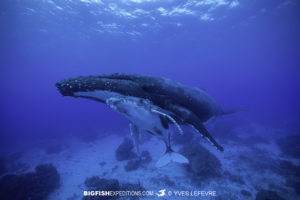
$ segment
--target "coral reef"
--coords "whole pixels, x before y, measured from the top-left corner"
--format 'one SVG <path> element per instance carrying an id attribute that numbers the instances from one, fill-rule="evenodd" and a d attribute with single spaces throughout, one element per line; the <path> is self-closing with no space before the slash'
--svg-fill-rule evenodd
<path id="1" fill-rule="evenodd" d="M 239 156 L 239 161 L 236 162 L 242 162 L 254 170 L 258 173 L 264 173 L 268 171 L 272 173 L 277 174 L 285 178 L 286 179 L 286 183 L 285 185 L 292 188 L 299 194 L 300 194 L 300 186 L 299 188 L 300 182 L 300 166 L 295 166 L 292 162 L 285 160 L 275 159 L 273 158 L 266 152 L 259 150 L 255 149 L 252 153 L 243 153 L 245 154 Z"/>
<path id="2" fill-rule="evenodd" d="M 158 186 L 159 186 L 166 187 L 164 186 L 174 187 L 176 185 L 174 181 L 170 180 L 170 178 L 166 175 L 162 176 L 164 177 L 158 177 L 154 178 L 154 177 L 149 180 L 154 183 Z"/>
<path id="3" fill-rule="evenodd" d="M 141 161 L 138 159 L 134 159 L 136 160 L 132 160 L 128 161 L 126 165 L 125 166 L 125 170 L 128 171 L 133 171 L 138 169 L 140 165 Z"/>
<path id="4" fill-rule="evenodd" d="M 286 181 L 286 185 L 293 188 L 300 196 L 300 181 L 299 177 L 289 177 L 291 178 L 287 178 Z"/>
<path id="5" fill-rule="evenodd" d="M 238 156 L 238 159 L 236 159 L 235 164 L 237 165 L 241 163 L 242 163 L 248 167 L 251 168 L 257 172 L 261 173 L 265 173 L 267 171 L 271 171 L 276 170 L 276 166 L 278 166 L 278 161 L 271 157 L 269 153 L 270 152 L 268 152 L 258 149 L 253 148 L 251 152 L 244 152 Z"/>
<path id="6" fill-rule="evenodd" d="M 299 146 L 300 140 L 300 134 L 296 134 L 298 135 L 290 135 L 284 138 L 281 138 L 277 140 L 277 144 L 280 148 L 283 154 L 289 156 L 300 159 L 300 144 Z"/>
<path id="7" fill-rule="evenodd" d="M 117 160 L 120 161 L 129 160 L 137 157 L 137 156 L 133 151 L 134 148 L 132 140 L 128 139 L 129 138 L 124 138 L 123 142 L 122 143 L 117 149 L 115 153 L 116 157 Z"/>
<path id="8" fill-rule="evenodd" d="M 49 194 L 59 187 L 60 177 L 55 167 L 51 164 L 44 165 L 39 165 L 35 168 L 35 172 L 28 173 L 19 175 L 6 175 L 0 179 L 0 199 L 11 200 L 29 199 L 34 200 L 46 199 Z"/>
<path id="9" fill-rule="evenodd" d="M 248 197 L 252 197 L 252 195 L 249 191 L 245 190 L 241 190 L 240 193 L 245 196 Z"/>
<path id="10" fill-rule="evenodd" d="M 5 170 L 4 173 L 22 173 L 29 169 L 29 166 L 20 160 L 22 158 L 23 154 L 24 153 L 18 152 L 16 152 L 2 158 L 0 158 L 0 175 L 2 170 Z"/>
<path id="11" fill-rule="evenodd" d="M 291 187 L 299 194 L 300 194 L 300 172 L 300 166 L 297 166 L 290 162 L 291 161 L 281 160 L 277 160 L 277 162 L 272 169 L 273 172 L 278 174 L 286 178 L 286 186 Z"/>
<path id="12" fill-rule="evenodd" d="M 112 170 L 112 173 L 116 172 L 119 168 L 119 167 L 120 166 L 116 165 L 112 168 L 111 172 Z"/>
<path id="13" fill-rule="evenodd" d="M 276 192 L 267 190 L 260 190 L 256 195 L 256 200 L 284 200 L 283 198 L 279 196 Z"/>
<path id="14" fill-rule="evenodd" d="M 232 182 L 237 183 L 243 185 L 245 184 L 245 182 L 242 176 L 238 175 L 235 175 L 229 172 L 230 171 L 226 171 L 223 173 L 225 177 L 226 177 Z"/>
<path id="15" fill-rule="evenodd" d="M 132 171 L 137 170 L 140 166 L 145 167 L 150 161 L 151 163 L 152 158 L 149 153 L 148 151 L 143 151 L 139 157 L 135 159 L 129 160 L 125 166 L 125 170 L 128 171 Z"/>
<path id="16" fill-rule="evenodd" d="M 152 160 L 152 158 L 149 152 L 150 151 L 143 151 L 141 154 L 140 159 L 142 163 L 143 164 L 147 164 L 151 162 Z"/>
<path id="17" fill-rule="evenodd" d="M 189 159 L 190 162 L 186 169 L 187 169 L 188 172 L 192 173 L 192 177 L 197 177 L 202 179 L 209 179 L 211 178 L 220 176 L 221 167 L 221 163 L 217 157 L 211 153 L 206 149 L 199 144 L 195 142 L 193 142 L 183 146 L 180 150 L 180 153 Z"/>
<path id="18" fill-rule="evenodd" d="M 286 177 L 298 177 L 300 180 L 300 166 L 297 166 L 292 163 L 292 162 L 285 160 L 277 160 L 277 164 L 273 169 L 274 172 Z"/>

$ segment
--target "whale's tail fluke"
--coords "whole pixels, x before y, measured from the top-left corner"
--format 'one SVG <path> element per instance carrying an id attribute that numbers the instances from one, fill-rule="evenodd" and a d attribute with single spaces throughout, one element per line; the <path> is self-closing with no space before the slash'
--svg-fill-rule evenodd
<path id="1" fill-rule="evenodd" d="M 158 168 L 165 166 L 171 162 L 175 162 L 183 164 L 188 164 L 189 162 L 189 160 L 187 158 L 180 154 L 175 152 L 171 149 L 168 149 L 164 155 L 158 160 L 155 166 Z"/>

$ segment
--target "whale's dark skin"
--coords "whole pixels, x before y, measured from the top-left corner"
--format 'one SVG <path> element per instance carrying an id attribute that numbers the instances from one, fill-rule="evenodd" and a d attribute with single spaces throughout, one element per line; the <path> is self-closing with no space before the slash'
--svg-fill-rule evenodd
<path id="1" fill-rule="evenodd" d="M 76 95 L 77 92 L 104 91 L 114 92 L 122 95 L 142 98 L 150 100 L 154 105 L 158 106 L 167 111 L 180 124 L 184 124 L 191 125 L 202 134 L 202 136 L 207 138 L 219 151 L 224 151 L 223 147 L 219 145 L 202 124 L 211 118 L 228 113 L 223 111 L 219 105 L 204 91 L 198 88 L 187 86 L 172 80 L 160 77 L 145 75 L 137 75 L 116 73 L 111 75 L 91 76 L 87 76 L 68 79 L 57 82 L 56 86 L 62 95 L 65 96 L 81 97 L 91 99 L 104 103 L 106 102 L 98 98 Z"/>

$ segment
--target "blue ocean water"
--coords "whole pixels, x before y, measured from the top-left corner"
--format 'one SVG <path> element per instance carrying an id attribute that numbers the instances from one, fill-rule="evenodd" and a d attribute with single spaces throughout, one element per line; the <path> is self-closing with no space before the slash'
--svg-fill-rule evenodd
<path id="1" fill-rule="evenodd" d="M 264 0 L 260 1 L 242 0 L 124 0 L 117 1 L 105 0 L 1 0 L 0 5 L 0 87 L 1 91 L 0 108 L 0 174 L 2 178 L 10 174 L 19 175 L 33 172 L 36 166 L 52 163 L 60 177 L 59 185 L 42 197 L 30 197 L 34 199 L 82 199 L 84 190 L 90 189 L 84 181 L 89 180 L 97 185 L 108 185 L 112 183 L 98 183 L 98 179 L 117 180 L 120 186 L 117 190 L 124 190 L 126 184 L 139 184 L 143 189 L 157 192 L 162 189 L 173 192 L 171 199 L 188 199 L 192 197 L 173 196 L 175 191 L 216 191 L 216 196 L 200 197 L 204 199 L 264 199 L 263 194 L 273 198 L 299 199 L 300 192 L 299 141 L 300 100 L 299 95 L 300 49 L 299 2 L 295 0 Z M 174 150 L 183 152 L 188 156 L 199 150 L 199 157 L 190 157 L 196 161 L 189 166 L 174 163 L 157 170 L 154 165 L 164 152 L 163 142 L 147 133 L 143 134 L 141 147 L 146 153 L 145 162 L 137 164 L 135 158 L 117 159 L 117 149 L 135 155 L 132 143 L 123 138 L 131 138 L 127 119 L 104 104 L 86 99 L 63 97 L 55 87 L 55 83 L 64 79 L 82 76 L 117 73 L 142 74 L 166 77 L 190 86 L 203 89 L 225 109 L 244 109 L 248 111 L 224 116 L 209 121 L 205 125 L 211 134 L 226 150 L 222 153 L 217 151 L 192 128 L 183 125 L 184 137 L 176 136 L 176 129 L 171 126 L 171 140 Z M 0 185 L 0 194 L 7 199 L 30 199 L 29 196 L 7 197 L 11 191 L 3 186 L 9 184 L 1 178 Z M 137 169 L 127 170 L 129 164 L 134 165 Z M 160 198 L 156 194 L 148 199 Z M 42 182 L 49 179 L 41 178 Z M 96 176 L 94 180 L 87 179 Z"/>

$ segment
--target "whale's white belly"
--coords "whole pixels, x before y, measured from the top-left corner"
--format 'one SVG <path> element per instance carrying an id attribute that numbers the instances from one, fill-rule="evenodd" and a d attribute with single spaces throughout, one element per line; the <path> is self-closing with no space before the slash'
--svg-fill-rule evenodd
<path id="1" fill-rule="evenodd" d="M 159 130 L 162 132 L 164 131 L 164 127 L 162 125 L 160 117 L 156 113 L 152 113 L 151 111 L 141 108 L 135 108 L 137 109 L 132 109 L 128 112 L 126 116 L 131 122 L 145 130 L 152 132 L 157 132 L 155 131 Z"/>

